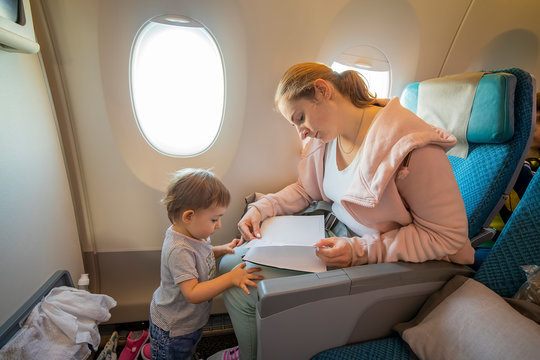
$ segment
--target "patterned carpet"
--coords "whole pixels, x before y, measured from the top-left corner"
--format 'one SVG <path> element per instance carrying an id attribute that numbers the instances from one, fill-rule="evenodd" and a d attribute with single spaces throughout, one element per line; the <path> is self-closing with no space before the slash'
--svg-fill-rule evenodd
<path id="1" fill-rule="evenodd" d="M 228 314 L 213 314 L 203 331 L 203 336 L 197 347 L 196 354 L 201 359 L 205 359 L 218 351 L 238 345 L 236 337 Z"/>

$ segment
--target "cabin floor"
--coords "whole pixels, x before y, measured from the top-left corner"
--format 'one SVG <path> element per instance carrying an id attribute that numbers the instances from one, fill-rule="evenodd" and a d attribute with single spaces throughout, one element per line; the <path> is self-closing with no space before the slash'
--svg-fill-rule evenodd
<path id="1" fill-rule="evenodd" d="M 230 318 L 228 314 L 212 314 L 207 325 L 204 327 L 202 337 L 197 347 L 195 359 L 205 359 L 217 352 L 238 345 L 234 332 Z M 137 322 L 116 324 L 104 324 L 99 326 L 101 340 L 99 348 L 97 352 L 93 352 L 89 359 L 97 359 L 113 332 L 117 331 L 119 335 L 116 352 L 117 356 L 119 357 L 126 343 L 127 337 L 131 331 L 135 331 L 148 329 L 149 325 L 148 321 Z M 143 359 L 140 356 L 136 359 Z"/>

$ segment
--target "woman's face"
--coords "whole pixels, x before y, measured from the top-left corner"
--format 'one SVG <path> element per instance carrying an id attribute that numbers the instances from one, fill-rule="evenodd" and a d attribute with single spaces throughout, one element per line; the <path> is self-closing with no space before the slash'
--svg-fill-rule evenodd
<path id="1" fill-rule="evenodd" d="M 325 98 L 316 88 L 315 99 L 308 99 L 304 98 L 290 101 L 282 100 L 278 105 L 279 110 L 288 122 L 295 127 L 302 141 L 308 137 L 320 139 L 324 142 L 328 142 L 335 138 L 338 134 L 334 117 L 334 112 L 331 101 Z"/>

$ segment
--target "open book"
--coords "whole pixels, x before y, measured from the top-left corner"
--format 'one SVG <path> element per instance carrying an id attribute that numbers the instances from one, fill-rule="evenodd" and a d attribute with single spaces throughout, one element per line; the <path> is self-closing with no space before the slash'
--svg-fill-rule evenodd
<path id="1" fill-rule="evenodd" d="M 316 247 L 312 246 L 321 239 L 325 237 L 324 226 L 324 216 L 320 215 L 312 216 L 277 216 L 266 219 L 261 226 L 261 238 L 252 240 L 245 245 L 248 250 L 244 256 L 244 260 L 263 265 L 308 272 L 319 272 L 326 271 L 326 267 L 322 261 L 316 256 Z"/>

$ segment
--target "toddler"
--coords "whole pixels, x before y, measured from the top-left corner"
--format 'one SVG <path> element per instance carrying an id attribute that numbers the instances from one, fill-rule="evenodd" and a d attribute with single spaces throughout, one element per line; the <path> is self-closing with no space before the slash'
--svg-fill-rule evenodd
<path id="1" fill-rule="evenodd" d="M 257 268 L 245 269 L 246 263 L 241 263 L 229 272 L 217 277 L 215 259 L 228 253 L 233 253 L 240 239 L 236 239 L 225 245 L 211 246 L 209 236 L 221 227 L 221 219 L 230 201 L 230 193 L 221 181 L 210 172 L 204 169 L 180 169 L 174 176 L 162 201 L 166 207 L 169 219 L 172 224 L 166 231 L 161 254 L 161 284 L 154 293 L 150 307 L 150 344 L 152 359 L 191 359 L 202 334 L 202 330 L 209 318 L 212 298 L 229 288 L 236 286 L 242 289 L 246 294 L 250 293 L 248 286 L 258 286 L 253 280 L 261 280 L 262 276 L 252 273 L 261 270 Z"/>

